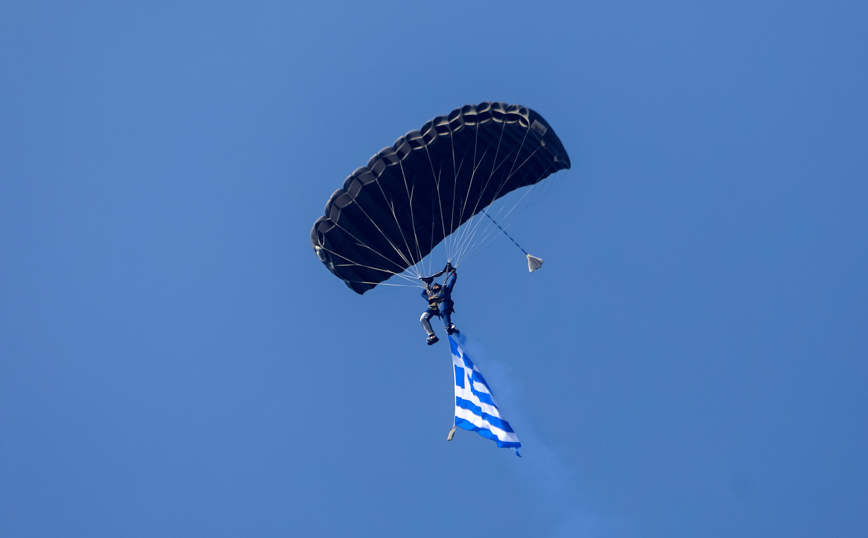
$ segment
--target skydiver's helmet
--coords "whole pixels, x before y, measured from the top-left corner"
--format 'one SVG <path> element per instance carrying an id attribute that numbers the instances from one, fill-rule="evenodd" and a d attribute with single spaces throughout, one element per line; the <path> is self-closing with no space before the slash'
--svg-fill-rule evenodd
<path id="1" fill-rule="evenodd" d="M 443 286 L 439 285 L 441 284 L 435 283 L 431 286 L 432 291 L 436 292 L 440 291 L 441 287 Z"/>

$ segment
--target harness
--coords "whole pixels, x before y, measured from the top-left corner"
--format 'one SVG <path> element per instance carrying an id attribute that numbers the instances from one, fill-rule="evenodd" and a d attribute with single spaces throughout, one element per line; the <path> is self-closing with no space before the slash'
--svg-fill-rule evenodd
<path id="1" fill-rule="evenodd" d="M 447 305 L 453 313 L 455 312 L 454 308 L 454 304 L 451 299 L 447 299 L 443 296 L 445 295 L 443 286 L 439 292 L 429 291 L 428 297 L 428 301 L 429 309 L 436 312 L 439 312 L 439 308 L 441 303 L 446 302 Z"/>
<path id="2" fill-rule="evenodd" d="M 454 313 L 454 302 L 450 299 L 446 299 L 446 287 L 441 285 L 439 291 L 435 292 L 432 288 L 428 288 L 428 305 L 430 310 L 439 314 L 439 308 L 441 303 L 446 302 L 446 306 Z M 430 283 L 430 279 L 426 282 Z M 448 281 L 448 274 L 447 279 Z"/>

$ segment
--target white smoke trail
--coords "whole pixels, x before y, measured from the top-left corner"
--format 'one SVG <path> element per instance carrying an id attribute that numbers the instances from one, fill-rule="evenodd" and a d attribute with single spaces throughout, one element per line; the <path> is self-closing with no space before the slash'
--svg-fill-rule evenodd
<path id="1" fill-rule="evenodd" d="M 463 335 L 463 347 L 489 382 L 499 407 L 518 435 L 522 443 L 522 460 L 516 459 L 510 466 L 520 484 L 527 489 L 527 497 L 535 503 L 535 508 L 541 520 L 550 522 L 549 536 L 560 538 L 592 537 L 596 538 L 621 536 L 629 533 L 622 523 L 616 523 L 614 519 L 600 517 L 590 513 L 579 486 L 577 472 L 561 455 L 558 451 L 547 444 L 536 430 L 533 421 L 521 403 L 523 391 L 520 381 L 513 375 L 507 363 L 493 359 L 481 343 Z"/>

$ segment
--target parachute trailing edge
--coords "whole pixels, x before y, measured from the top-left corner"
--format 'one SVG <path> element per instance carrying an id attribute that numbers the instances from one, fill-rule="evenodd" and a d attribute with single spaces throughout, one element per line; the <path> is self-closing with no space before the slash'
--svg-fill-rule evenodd
<path id="1" fill-rule="evenodd" d="M 372 157 L 366 165 L 353 172 L 327 201 L 323 216 L 316 220 L 311 231 L 311 242 L 318 258 L 336 276 L 355 292 L 362 294 L 395 275 L 418 263 L 449 235 L 496 200 L 520 188 L 536 184 L 557 171 L 570 168 L 569 156 L 552 128 L 538 113 L 526 107 L 495 102 L 484 102 L 477 105 L 467 105 L 425 123 L 420 130 L 411 131 Z M 537 262 L 528 255 L 530 271 Z"/>

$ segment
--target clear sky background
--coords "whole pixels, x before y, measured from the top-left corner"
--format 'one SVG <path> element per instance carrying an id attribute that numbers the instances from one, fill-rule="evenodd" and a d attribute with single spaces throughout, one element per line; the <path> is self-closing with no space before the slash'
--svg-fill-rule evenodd
<path id="1" fill-rule="evenodd" d="M 0 19 L 0 535 L 6 538 L 306 536 L 854 537 L 868 536 L 868 9 L 861 1 L 612 2 L 173 2 L 5 2 Z M 512 222 L 510 230 L 523 247 L 547 261 L 542 270 L 529 275 L 523 255 L 503 237 L 460 266 L 455 321 L 469 337 L 475 359 L 524 445 L 521 458 L 463 430 L 447 444 L 453 409 L 451 361 L 446 341 L 428 348 L 418 318 L 426 305 L 411 288 L 378 289 L 359 297 L 326 270 L 312 252 L 308 233 L 330 195 L 352 171 L 404 133 L 459 106 L 489 100 L 523 104 L 540 112 L 559 134 L 573 161 Z"/>

